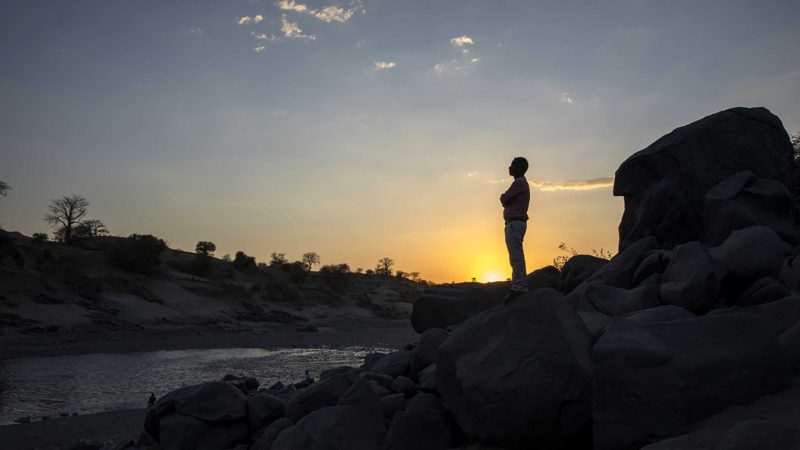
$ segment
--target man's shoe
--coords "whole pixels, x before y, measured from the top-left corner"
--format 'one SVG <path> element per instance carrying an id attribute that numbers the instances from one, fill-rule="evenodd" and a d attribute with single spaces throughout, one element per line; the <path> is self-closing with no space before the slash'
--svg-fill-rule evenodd
<path id="1" fill-rule="evenodd" d="M 503 299 L 503 303 L 507 304 L 511 302 L 513 299 L 527 292 L 523 291 L 517 291 L 511 290 Z"/>

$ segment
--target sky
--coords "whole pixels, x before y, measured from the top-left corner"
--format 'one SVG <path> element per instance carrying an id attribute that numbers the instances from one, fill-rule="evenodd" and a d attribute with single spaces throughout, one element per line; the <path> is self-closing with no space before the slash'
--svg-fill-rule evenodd
<path id="1" fill-rule="evenodd" d="M 764 106 L 780 117 L 790 133 L 800 130 L 800 1 L 578 1 L 324 0 L 74 1 L 3 0 L 0 9 L 0 176 L 13 189 L 0 199 L 0 226 L 27 234 L 52 231 L 43 220 L 50 200 L 74 193 L 89 199 L 89 218 L 102 220 L 113 234 L 150 233 L 165 239 L 172 247 L 192 251 L 199 239 L 215 242 L 218 256 L 242 250 L 264 262 L 276 251 L 294 261 L 310 250 L 319 254 L 322 264 L 348 263 L 353 268 L 373 269 L 380 257 L 391 257 L 397 268 L 435 282 L 500 280 L 510 277 L 499 196 L 511 183 L 506 170 L 513 156 L 525 156 L 531 164 L 527 176 L 533 190 L 525 250 L 529 271 L 552 263 L 561 242 L 583 254 L 602 249 L 616 251 L 623 200 L 612 196 L 613 173 L 627 157 L 679 126 L 734 106 Z"/>

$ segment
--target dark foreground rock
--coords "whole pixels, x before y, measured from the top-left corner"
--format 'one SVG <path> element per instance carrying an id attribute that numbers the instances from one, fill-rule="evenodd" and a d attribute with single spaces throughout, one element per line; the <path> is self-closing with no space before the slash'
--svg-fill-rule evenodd
<path id="1" fill-rule="evenodd" d="M 668 321 L 640 321 L 622 318 L 613 320 L 594 348 L 594 445 L 596 449 L 634 449 L 646 444 L 688 432 L 690 426 L 728 407 L 749 402 L 761 396 L 788 388 L 791 383 L 791 369 L 783 355 L 777 337 L 766 320 L 743 314 L 729 314 Z"/>
<path id="2" fill-rule="evenodd" d="M 560 293 L 551 289 L 541 289 L 519 297 L 511 305 L 495 307 L 472 318 L 458 327 L 441 346 L 436 360 L 437 386 L 445 402 L 453 412 L 459 425 L 471 440 L 512 448 L 530 448 L 536 446 L 547 448 L 561 448 L 578 435 L 591 422 L 591 368 L 590 355 L 592 339 L 579 317 L 564 301 Z"/>

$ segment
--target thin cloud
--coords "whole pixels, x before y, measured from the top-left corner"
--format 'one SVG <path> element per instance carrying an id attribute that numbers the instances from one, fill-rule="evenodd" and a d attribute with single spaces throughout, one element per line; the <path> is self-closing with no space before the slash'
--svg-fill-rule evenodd
<path id="1" fill-rule="evenodd" d="M 540 191 L 545 192 L 572 191 L 586 191 L 613 187 L 614 177 L 595 178 L 594 179 L 560 182 L 551 182 L 535 180 L 528 181 L 531 187 Z M 499 179 L 486 179 L 485 182 L 489 184 L 504 184 L 512 182 L 512 178 L 501 178 Z"/>
<path id="2" fill-rule="evenodd" d="M 614 181 L 614 177 L 606 177 L 600 178 L 586 180 L 570 181 L 559 183 L 540 181 L 531 181 L 531 186 L 541 191 L 549 192 L 560 191 L 583 191 L 601 189 L 613 187 Z"/>
<path id="3" fill-rule="evenodd" d="M 256 15 L 252 18 L 248 16 L 242 16 L 237 18 L 237 24 L 240 25 L 248 25 L 253 23 L 257 24 L 263 21 L 263 16 L 259 14 L 260 15 Z"/>
<path id="4" fill-rule="evenodd" d="M 450 39 L 450 42 L 453 46 L 461 48 L 470 45 L 474 45 L 474 42 L 472 38 L 468 36 L 464 35 L 456 37 Z"/>
<path id="5" fill-rule="evenodd" d="M 204 34 L 202 28 L 198 27 L 197 28 L 193 28 L 188 31 L 188 34 L 192 36 L 199 37 L 203 36 Z"/>
<path id="6" fill-rule="evenodd" d="M 288 20 L 284 14 L 281 19 L 282 24 L 281 27 L 281 31 L 285 37 L 292 39 L 298 39 L 308 41 L 316 40 L 316 36 L 312 35 L 304 34 L 302 29 L 298 25 L 296 22 L 292 22 Z"/>
<path id="7" fill-rule="evenodd" d="M 277 39 L 276 36 L 272 35 L 268 35 L 264 33 L 260 33 L 252 32 L 249 34 L 254 38 L 261 41 L 273 42 Z"/>
<path id="8" fill-rule="evenodd" d="M 392 68 L 396 67 L 396 63 L 395 62 L 383 61 L 374 61 L 373 65 L 373 69 L 377 71 L 392 69 Z"/>
<path id="9" fill-rule="evenodd" d="M 568 92 L 562 92 L 561 95 L 561 101 L 565 103 L 572 104 L 574 103 L 572 98 L 571 97 Z"/>
<path id="10" fill-rule="evenodd" d="M 264 51 L 265 50 L 265 46 L 261 45 L 258 45 L 258 46 L 254 48 L 254 50 L 256 53 L 260 53 Z"/>
<path id="11" fill-rule="evenodd" d="M 364 12 L 364 8 L 360 1 L 353 2 L 354 6 L 346 9 L 342 7 L 334 5 L 326 6 L 320 9 L 314 9 L 310 8 L 305 4 L 299 3 L 294 0 L 280 0 L 274 4 L 281 10 L 297 12 L 297 13 L 310 15 L 321 21 L 328 22 L 338 22 L 342 23 L 347 21 L 358 11 Z"/>

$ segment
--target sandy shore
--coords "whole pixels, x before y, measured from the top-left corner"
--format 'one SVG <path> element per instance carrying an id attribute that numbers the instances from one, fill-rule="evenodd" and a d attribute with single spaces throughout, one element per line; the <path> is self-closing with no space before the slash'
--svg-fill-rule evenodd
<path id="1" fill-rule="evenodd" d="M 3 450 L 63 450 L 77 443 L 82 439 L 94 440 L 102 442 L 111 441 L 115 445 L 124 439 L 136 440 L 142 429 L 146 412 L 145 408 L 84 415 L 73 417 L 64 417 L 26 424 L 4 425 L 0 427 L 0 445 Z"/>

